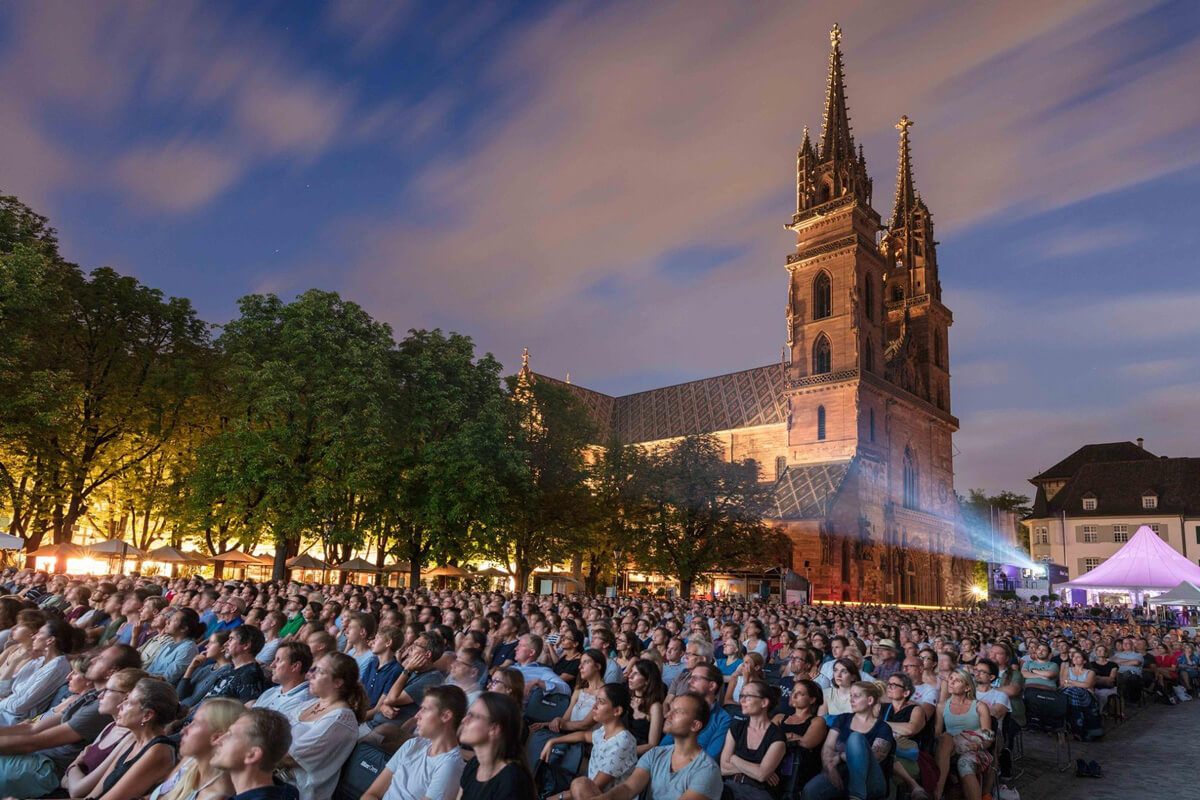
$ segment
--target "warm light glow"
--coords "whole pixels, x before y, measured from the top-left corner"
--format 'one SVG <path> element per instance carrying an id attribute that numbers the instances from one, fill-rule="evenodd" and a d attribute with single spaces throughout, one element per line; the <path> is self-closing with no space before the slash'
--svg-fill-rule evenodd
<path id="1" fill-rule="evenodd" d="M 110 561 L 85 557 L 83 558 L 68 558 L 66 564 L 67 573 L 73 575 L 92 575 L 97 576 L 110 574 L 113 570 Z M 35 569 L 52 572 L 56 569 L 56 559 L 52 557 L 36 557 L 35 562 Z"/>
<path id="2" fill-rule="evenodd" d="M 983 598 L 987 596 L 987 590 L 985 587 L 974 585 L 970 587 L 971 594 L 978 598 Z"/>

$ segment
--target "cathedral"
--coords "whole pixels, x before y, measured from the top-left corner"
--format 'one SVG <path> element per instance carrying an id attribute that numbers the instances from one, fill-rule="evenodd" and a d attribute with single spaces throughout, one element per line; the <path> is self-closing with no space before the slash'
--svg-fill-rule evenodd
<path id="1" fill-rule="evenodd" d="M 873 185 L 861 146 L 855 144 L 849 119 L 840 28 L 831 31 L 831 54 L 821 141 L 812 142 L 806 126 L 797 156 L 796 209 L 785 227 L 796 234 L 796 250 L 787 256 L 786 344 L 783 361 L 730 374 L 618 397 L 572 385 L 607 438 L 653 446 L 690 434 L 712 434 L 725 444 L 728 459 L 755 459 L 763 479 L 775 485 L 776 508 L 771 520 L 792 542 L 790 569 L 809 581 L 812 600 L 929 605 L 960 603 L 970 581 L 971 562 L 954 556 L 958 507 L 954 488 L 951 438 L 959 423 L 950 410 L 948 333 L 954 317 L 942 301 L 932 215 L 915 186 L 910 148 L 910 119 L 901 116 L 895 199 L 886 223 L 873 205 Z"/>

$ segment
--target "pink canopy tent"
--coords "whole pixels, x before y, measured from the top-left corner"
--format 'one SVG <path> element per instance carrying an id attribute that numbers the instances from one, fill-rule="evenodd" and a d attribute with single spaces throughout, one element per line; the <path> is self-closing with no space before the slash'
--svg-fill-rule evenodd
<path id="1" fill-rule="evenodd" d="M 1057 588 L 1138 592 L 1145 591 L 1165 591 L 1175 587 L 1185 580 L 1200 584 L 1200 567 L 1173 549 L 1147 526 L 1141 526 L 1134 535 L 1119 551 L 1092 570 Z"/>

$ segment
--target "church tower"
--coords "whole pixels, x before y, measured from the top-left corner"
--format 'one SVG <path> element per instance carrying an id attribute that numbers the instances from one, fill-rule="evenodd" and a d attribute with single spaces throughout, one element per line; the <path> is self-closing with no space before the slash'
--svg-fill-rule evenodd
<path id="1" fill-rule="evenodd" d="M 958 510 L 953 488 L 952 435 L 959 423 L 950 413 L 947 332 L 953 318 L 943 304 L 931 215 L 914 184 L 908 117 L 901 118 L 899 159 L 894 209 L 886 225 L 872 205 L 872 183 L 861 147 L 856 147 L 849 118 L 841 31 L 833 26 L 822 139 L 814 144 L 806 128 L 797 156 L 796 211 L 786 228 L 796 234 L 796 251 L 788 256 L 789 290 L 787 314 L 787 452 L 783 483 L 798 496 L 807 496 L 831 476 L 843 475 L 815 532 L 796 522 L 788 529 L 794 544 L 794 559 L 809 566 L 819 594 L 835 600 L 871 597 L 887 602 L 942 603 L 962 566 L 945 554 L 953 551 Z"/>
<path id="2" fill-rule="evenodd" d="M 947 332 L 953 320 L 950 312 L 942 303 L 932 219 L 930 212 L 914 186 L 909 135 L 913 122 L 905 115 L 895 127 L 900 131 L 896 194 L 892 216 L 879 250 L 887 263 L 885 294 L 889 348 L 886 354 L 888 379 L 947 412 L 950 407 Z"/>
<path id="3" fill-rule="evenodd" d="M 789 294 L 787 315 L 790 364 L 790 448 L 803 448 L 803 455 L 789 453 L 789 459 L 816 460 L 854 456 L 860 438 L 872 440 L 872 430 L 881 420 L 860 419 L 857 391 L 858 377 L 863 374 L 883 374 L 885 330 L 882 301 L 885 264 L 876 247 L 876 238 L 882 219 L 871 206 L 872 184 L 861 148 L 856 149 L 849 119 L 840 29 L 835 25 L 831 33 L 831 51 L 823 130 L 819 147 L 810 140 L 807 128 L 797 157 L 797 210 L 787 228 L 798 236 L 796 251 L 788 256 Z"/>

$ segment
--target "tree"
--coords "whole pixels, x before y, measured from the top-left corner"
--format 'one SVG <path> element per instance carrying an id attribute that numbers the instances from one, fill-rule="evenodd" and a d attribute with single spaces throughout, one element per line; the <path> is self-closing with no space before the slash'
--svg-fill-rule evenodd
<path id="1" fill-rule="evenodd" d="M 501 389 L 500 365 L 490 353 L 476 360 L 472 339 L 460 334 L 413 330 L 398 346 L 393 366 L 397 390 L 390 405 L 389 464 L 381 498 L 380 559 L 386 550 L 386 533 L 397 528 L 410 565 L 410 585 L 418 585 L 421 568 L 431 560 L 463 559 L 469 546 L 468 530 L 490 517 L 501 500 L 503 489 L 499 475 L 513 472 L 515 454 L 508 445 L 506 419 L 508 401 Z"/>
<path id="2" fill-rule="evenodd" d="M 375 496 L 384 453 L 384 408 L 387 395 L 395 389 L 388 366 L 393 344 L 389 327 L 374 320 L 360 307 L 333 294 L 312 289 L 286 305 L 274 295 L 251 295 L 240 300 L 240 316 L 227 325 L 218 341 L 224 355 L 225 427 L 200 449 L 192 484 L 193 506 L 204 513 L 203 526 L 235 527 L 245 543 L 269 532 L 277 543 L 274 577 L 283 578 L 286 559 L 297 552 L 303 534 L 322 538 L 329 544 L 360 543 L 365 537 L 362 498 Z"/>
<path id="3" fill-rule="evenodd" d="M 643 483 L 648 509 L 636 539 L 644 544 L 643 558 L 649 566 L 680 581 L 682 596 L 691 597 L 693 586 L 719 565 L 745 565 L 779 558 L 774 552 L 780 540 L 763 521 L 773 497 L 770 485 L 759 482 L 757 465 L 752 461 L 726 462 L 722 445 L 714 436 L 687 436 L 648 457 Z"/>
<path id="4" fill-rule="evenodd" d="M 517 591 L 526 591 L 535 569 L 557 563 L 573 551 L 593 518 L 584 451 L 594 439 L 595 427 L 585 407 L 569 388 L 550 381 L 535 380 L 526 369 L 517 375 L 508 379 L 510 393 L 506 408 L 507 425 L 506 452 L 498 461 L 497 473 L 504 491 L 492 514 L 476 529 L 480 551 L 509 566 L 515 576 Z"/>
<path id="5" fill-rule="evenodd" d="M 87 276 L 58 257 L 53 233 L 44 220 L 8 197 L 0 201 L 0 383 L 5 386 L 6 402 L 0 416 L 0 476 L 15 512 L 12 526 L 26 535 L 28 550 L 35 549 L 48 529 L 56 542 L 67 541 L 96 491 L 158 453 L 174 436 L 188 402 L 199 383 L 197 369 L 209 344 L 207 326 L 198 319 L 186 299 L 170 298 L 106 267 Z"/>
<path id="6" fill-rule="evenodd" d="M 623 565 L 616 563 L 614 556 L 619 550 L 635 557 L 637 548 L 630 545 L 638 529 L 644 524 L 647 511 L 645 485 L 647 452 L 639 445 L 626 445 L 614 439 L 596 453 L 590 472 L 589 484 L 592 494 L 592 507 L 595 513 L 587 535 L 583 540 L 579 549 L 580 561 L 588 564 L 584 587 L 589 594 L 598 592 L 601 573 L 611 569 L 615 580 Z"/>

